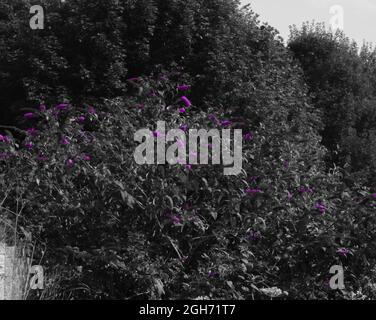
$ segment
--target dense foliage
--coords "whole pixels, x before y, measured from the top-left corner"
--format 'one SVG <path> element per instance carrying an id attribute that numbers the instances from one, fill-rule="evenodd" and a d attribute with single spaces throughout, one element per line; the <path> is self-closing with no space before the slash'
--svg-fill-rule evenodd
<path id="1" fill-rule="evenodd" d="M 324 26 L 305 24 L 301 30 L 293 29 L 291 35 L 289 46 L 295 56 L 299 61 L 304 71 L 306 80 L 313 98 L 314 108 L 321 111 L 324 127 L 321 133 L 323 137 L 323 143 L 330 151 L 329 163 L 334 162 L 342 166 L 348 166 L 352 174 L 349 180 L 364 181 L 375 185 L 376 179 L 374 162 L 376 154 L 372 142 L 375 136 L 374 128 L 376 124 L 375 119 L 376 86 L 375 77 L 375 52 L 369 45 L 365 45 L 359 50 L 356 43 L 352 42 L 343 34 L 339 32 L 335 34 L 325 30 Z"/>
<path id="2" fill-rule="evenodd" d="M 372 119 L 369 115 L 375 88 L 372 51 L 363 50 L 361 55 L 342 38 L 336 38 L 321 30 L 294 31 L 288 50 L 271 26 L 261 25 L 252 10 L 238 8 L 238 2 L 229 0 L 81 1 L 46 1 L 46 30 L 31 31 L 27 26 L 29 1 L 7 0 L 0 7 L 0 88 L 3 94 L 0 101 L 1 123 L 17 125 L 0 135 L 0 186 L 1 220 L 16 228 L 21 238 L 35 243 L 48 275 L 49 282 L 42 298 L 104 299 L 187 298 L 267 299 L 271 297 L 325 299 L 375 297 L 375 195 L 366 174 L 372 171 Z M 155 129 L 159 120 L 165 120 L 169 128 L 243 128 L 243 170 L 239 176 L 224 176 L 222 166 L 194 165 L 137 165 L 132 157 L 135 150 L 134 132 L 143 128 Z M 328 287 L 329 267 L 339 264 L 345 268 L 346 290 L 334 291 Z M 334 158 L 335 144 L 340 144 L 340 158 Z M 343 135 L 346 128 L 356 130 L 352 135 Z M 331 132 L 331 123 L 338 123 Z M 342 154 L 351 156 L 351 163 Z"/>

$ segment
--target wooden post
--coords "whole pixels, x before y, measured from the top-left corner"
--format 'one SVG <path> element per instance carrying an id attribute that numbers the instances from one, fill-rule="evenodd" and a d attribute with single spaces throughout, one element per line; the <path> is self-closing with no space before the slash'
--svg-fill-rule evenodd
<path id="1" fill-rule="evenodd" d="M 0 243 L 0 300 L 21 300 L 25 297 L 23 297 L 25 286 L 25 282 L 27 279 L 28 273 L 27 264 L 25 260 L 22 256 L 14 246 L 8 246 L 4 243 Z"/>
<path id="2" fill-rule="evenodd" d="M 1 242 L 0 243 L 0 300 L 5 300 L 5 244 Z"/>

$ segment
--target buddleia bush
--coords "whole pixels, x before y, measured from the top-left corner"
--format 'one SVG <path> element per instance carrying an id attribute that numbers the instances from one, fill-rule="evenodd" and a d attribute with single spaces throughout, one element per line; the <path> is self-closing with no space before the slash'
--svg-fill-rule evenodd
<path id="1" fill-rule="evenodd" d="M 46 65 L 50 77 L 57 80 L 50 86 L 43 76 L 29 89 L 20 85 L 19 90 L 39 103 L 26 105 L 26 98 L 18 105 L 26 109 L 21 114 L 23 127 L 0 135 L 0 188 L 1 218 L 17 228 L 19 237 L 37 241 L 40 247 L 38 252 L 51 282 L 43 298 L 92 299 L 207 299 L 262 299 L 331 298 L 372 297 L 375 275 L 372 267 L 375 263 L 373 239 L 375 193 L 360 181 L 342 183 L 351 177 L 348 168 L 329 166 L 324 162 L 327 150 L 322 146 L 320 132 L 325 128 L 324 111 L 316 106 L 302 70 L 271 27 L 259 23 L 255 14 L 250 11 L 237 9 L 235 1 L 145 1 L 107 2 L 104 10 L 99 2 L 85 3 L 90 9 L 87 13 L 77 0 L 62 5 L 50 4 L 56 28 L 45 32 L 62 47 L 53 45 L 53 61 L 32 64 L 41 76 Z M 224 176 L 222 165 L 139 165 L 133 160 L 137 145 L 133 134 L 140 129 L 148 128 L 155 139 L 162 133 L 156 130 L 157 121 L 165 121 L 168 129 L 194 129 L 227 128 L 243 130 L 243 169 L 239 175 Z M 332 265 L 344 265 L 347 290 L 334 292 L 327 286 L 329 271 Z M 15 49 L 17 41 L 4 61 L 13 55 L 18 62 L 26 57 Z M 88 50 L 76 55 L 75 48 L 81 44 Z M 43 50 L 49 50 L 51 44 L 38 42 Z M 70 22 L 62 26 L 58 23 L 64 16 Z M 21 69 L 22 79 L 30 79 L 27 72 Z M 59 71 L 53 67 L 56 60 L 61 62 Z M 184 51 L 172 50 L 177 42 Z M 94 19 L 100 19 L 100 24 L 91 24 Z"/>
<path id="2" fill-rule="evenodd" d="M 134 131 L 148 127 L 153 133 L 157 121 L 164 120 L 170 128 L 246 128 L 214 103 L 207 113 L 194 105 L 186 106 L 190 93 L 177 88 L 189 89 L 189 76 L 174 73 L 131 79 L 128 85 L 139 89 L 125 99 L 103 100 L 100 106 L 61 104 L 41 107 L 23 115 L 32 126 L 35 120 L 38 126 L 27 129 L 22 145 L 17 145 L 10 136 L 3 136 L 2 182 L 3 216 L 12 220 L 12 213 L 19 213 L 18 224 L 47 247 L 43 261 L 49 271 L 65 275 L 59 282 L 60 293 L 56 297 L 114 299 L 134 298 L 192 298 L 203 297 L 237 299 L 267 298 L 265 289 L 277 287 L 282 290 L 281 298 L 328 298 L 334 294 L 324 285 L 331 265 L 343 263 L 354 290 L 360 287 L 361 280 L 368 272 L 364 256 L 370 264 L 374 259 L 372 247 L 373 203 L 370 191 L 360 186 L 355 190 L 348 190 L 341 183 L 341 170 L 326 174 L 321 168 L 318 154 L 316 164 L 306 145 L 304 129 L 299 135 L 280 134 L 281 127 L 289 128 L 287 120 L 273 122 L 266 114 L 258 126 L 250 124 L 244 132 L 243 172 L 236 176 L 224 176 L 222 166 L 193 165 L 159 165 L 141 166 L 134 163 L 133 154 L 137 144 L 133 139 Z M 307 134 L 312 141 L 313 131 Z"/>

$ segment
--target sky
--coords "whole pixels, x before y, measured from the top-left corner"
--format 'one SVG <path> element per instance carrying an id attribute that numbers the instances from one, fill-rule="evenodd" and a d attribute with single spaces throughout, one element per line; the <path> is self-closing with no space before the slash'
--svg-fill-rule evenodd
<path id="1" fill-rule="evenodd" d="M 241 0 L 243 4 L 250 4 L 253 11 L 260 15 L 259 19 L 263 22 L 266 22 L 278 30 L 279 30 L 283 38 L 287 41 L 289 33 L 289 25 L 294 25 L 301 26 L 303 22 L 314 20 L 318 22 L 324 22 L 329 27 L 333 21 L 337 23 L 342 11 L 329 12 L 333 6 L 340 6 L 343 10 L 343 30 L 348 37 L 355 40 L 361 46 L 364 41 L 371 43 L 376 44 L 376 0 Z"/>

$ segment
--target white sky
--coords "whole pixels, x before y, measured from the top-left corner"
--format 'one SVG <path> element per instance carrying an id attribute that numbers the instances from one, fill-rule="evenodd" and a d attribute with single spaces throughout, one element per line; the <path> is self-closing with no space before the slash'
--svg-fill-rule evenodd
<path id="1" fill-rule="evenodd" d="M 314 20 L 318 22 L 324 22 L 328 27 L 331 17 L 330 8 L 335 5 L 339 5 L 343 7 L 344 13 L 344 32 L 350 38 L 356 40 L 359 45 L 363 45 L 363 40 L 376 44 L 376 0 L 241 0 L 243 5 L 250 3 L 253 11 L 260 15 L 260 20 L 269 24 L 279 30 L 283 38 L 287 40 L 289 33 L 289 25 L 295 24 L 300 27 L 303 22 Z"/>

